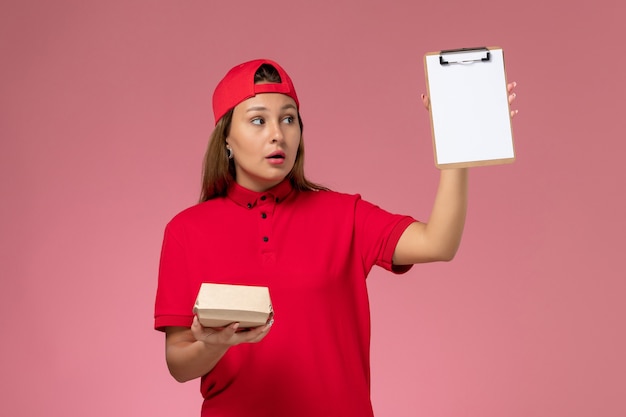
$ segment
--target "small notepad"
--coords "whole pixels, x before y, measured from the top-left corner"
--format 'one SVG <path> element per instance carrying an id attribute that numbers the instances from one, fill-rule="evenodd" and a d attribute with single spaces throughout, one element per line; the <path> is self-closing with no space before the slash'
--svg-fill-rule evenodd
<path id="1" fill-rule="evenodd" d="M 515 160 L 515 156 L 503 52 L 502 48 L 496 47 L 466 48 L 428 53 L 424 56 L 426 79 L 430 104 L 431 123 L 436 167 L 441 168 L 466 167 L 481 165 L 490 165 L 510 163 Z"/>

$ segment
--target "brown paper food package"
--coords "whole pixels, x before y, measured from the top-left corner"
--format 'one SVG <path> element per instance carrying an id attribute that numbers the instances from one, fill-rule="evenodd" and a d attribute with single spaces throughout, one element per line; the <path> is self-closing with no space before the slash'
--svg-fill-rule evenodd
<path id="1" fill-rule="evenodd" d="M 268 287 L 242 285 L 202 283 L 193 310 L 198 317 L 201 324 L 205 327 L 223 327 L 235 322 L 240 322 L 240 328 L 258 327 L 265 324 L 274 316 Z"/>

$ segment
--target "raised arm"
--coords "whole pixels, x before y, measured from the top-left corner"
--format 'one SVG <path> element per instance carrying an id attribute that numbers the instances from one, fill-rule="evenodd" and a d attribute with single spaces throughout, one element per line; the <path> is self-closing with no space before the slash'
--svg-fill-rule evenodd
<path id="1" fill-rule="evenodd" d="M 430 218 L 427 223 L 413 223 L 404 231 L 395 249 L 393 260 L 394 264 L 400 265 L 440 261 L 448 261 L 454 258 L 460 243 L 464 227 L 467 207 L 468 168 L 442 170 L 438 188 Z"/>
<path id="2" fill-rule="evenodd" d="M 394 264 L 401 265 L 440 261 L 448 261 L 453 259 L 460 244 L 465 222 L 468 197 L 468 169 L 464 168 L 446 169 L 441 171 L 439 184 L 430 218 L 427 223 L 414 223 L 407 228 L 399 240 L 394 253 L 393 260 Z M 517 83 L 508 83 L 509 103 L 512 103 L 516 96 L 513 91 Z M 427 96 L 421 95 L 425 107 L 429 108 L 429 101 Z M 513 109 L 510 117 L 514 117 L 518 111 Z"/>

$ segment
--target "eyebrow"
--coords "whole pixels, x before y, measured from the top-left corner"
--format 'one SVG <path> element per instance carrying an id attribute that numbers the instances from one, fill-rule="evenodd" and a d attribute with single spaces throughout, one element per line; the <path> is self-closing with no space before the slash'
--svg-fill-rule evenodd
<path id="1" fill-rule="evenodd" d="M 268 110 L 268 108 L 263 106 L 255 106 L 253 107 L 249 108 L 245 111 L 247 112 L 258 111 L 264 111 Z M 281 110 L 292 109 L 297 110 L 296 106 L 292 104 L 285 104 L 281 109 Z"/>

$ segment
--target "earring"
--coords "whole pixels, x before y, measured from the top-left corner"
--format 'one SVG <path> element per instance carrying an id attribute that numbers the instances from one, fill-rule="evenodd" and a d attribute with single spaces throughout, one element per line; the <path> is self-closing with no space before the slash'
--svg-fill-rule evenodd
<path id="1" fill-rule="evenodd" d="M 227 158 L 230 159 L 228 160 L 233 159 L 233 152 L 231 148 L 230 147 L 226 147 L 227 153 Z"/>

